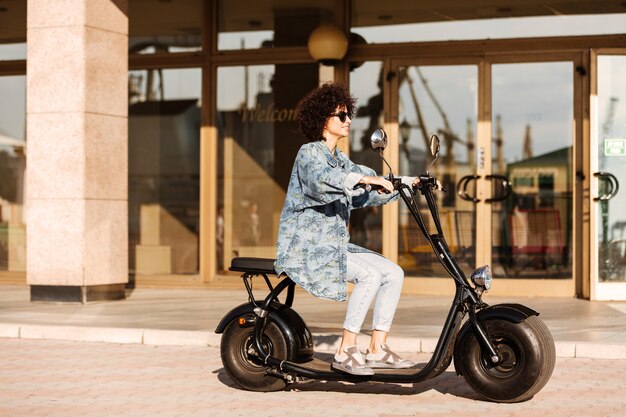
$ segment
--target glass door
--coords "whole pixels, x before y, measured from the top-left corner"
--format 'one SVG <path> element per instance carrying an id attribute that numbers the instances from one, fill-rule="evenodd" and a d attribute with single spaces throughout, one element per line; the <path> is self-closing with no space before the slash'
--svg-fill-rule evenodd
<path id="1" fill-rule="evenodd" d="M 423 65 L 413 62 L 400 62 L 392 68 L 397 76 L 397 86 L 392 94 L 393 118 L 398 124 L 398 150 L 396 160 L 399 175 L 417 175 L 425 170 L 429 161 L 427 142 L 432 134 L 437 134 L 442 142 L 441 159 L 429 170 L 442 181 L 449 192 L 437 194 L 444 235 L 452 252 L 462 268 L 468 272 L 479 265 L 490 264 L 495 277 L 508 279 L 496 289 L 502 294 L 512 291 L 519 295 L 553 294 L 574 291 L 573 268 L 573 210 L 574 176 L 573 145 L 575 140 L 574 97 L 574 60 L 551 62 L 533 62 L 526 60 L 499 62 L 480 61 L 450 65 Z M 428 244 L 411 220 L 404 206 L 399 203 L 397 245 L 398 261 L 409 277 L 438 278 L 447 276 Z M 439 285 L 430 280 L 427 285 Z"/>
<path id="2" fill-rule="evenodd" d="M 397 66 L 398 84 L 396 100 L 399 126 L 398 174 L 414 176 L 424 173 L 431 160 L 428 143 L 432 134 L 437 134 L 442 143 L 440 160 L 429 171 L 449 189 L 447 193 L 437 192 L 443 231 L 450 248 L 464 270 L 472 270 L 476 263 L 475 203 L 459 198 L 455 192 L 455 184 L 463 177 L 473 174 L 476 168 L 475 147 L 477 132 L 478 86 L 478 65 L 417 65 L 407 64 Z M 398 261 L 408 276 L 431 277 L 443 277 L 447 274 L 433 253 L 429 243 L 425 240 L 404 204 L 398 204 Z M 420 206 L 424 212 L 424 219 L 430 221 L 426 202 L 422 199 Z M 431 221 L 430 229 L 433 234 L 435 229 Z"/>
<path id="3" fill-rule="evenodd" d="M 571 61 L 551 62 L 496 63 L 491 65 L 491 174 L 483 178 L 492 183 L 486 185 L 492 196 L 485 200 L 491 207 L 491 264 L 495 277 L 518 279 L 572 279 L 573 187 L 574 99 L 574 66 Z"/>
<path id="4" fill-rule="evenodd" d="M 591 298 L 597 300 L 626 300 L 626 213 L 624 209 L 626 202 L 623 180 L 626 176 L 626 50 L 623 55 L 615 54 L 593 54 L 592 58 L 595 63 L 595 76 L 592 80 L 591 107 L 591 196 Z"/>

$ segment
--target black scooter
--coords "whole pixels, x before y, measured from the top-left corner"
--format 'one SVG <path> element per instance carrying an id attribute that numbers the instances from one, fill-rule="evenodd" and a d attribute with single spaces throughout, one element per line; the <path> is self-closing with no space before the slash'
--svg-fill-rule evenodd
<path id="1" fill-rule="evenodd" d="M 400 383 L 416 383 L 437 376 L 446 370 L 454 359 L 456 373 L 463 376 L 472 388 L 487 400 L 512 403 L 530 399 L 545 385 L 551 376 L 555 363 L 555 345 L 548 328 L 538 317 L 538 312 L 519 304 L 502 304 L 489 306 L 481 300 L 482 294 L 489 289 L 492 279 L 489 265 L 476 269 L 468 280 L 453 257 L 444 238 L 433 190 L 440 188 L 438 181 L 426 172 L 415 189 L 402 184 L 390 171 L 389 177 L 443 266 L 455 282 L 456 289 L 454 299 L 432 357 L 423 369 L 377 369 L 373 376 L 357 376 L 331 370 L 329 363 L 314 357 L 313 337 L 304 321 L 292 308 L 295 284 L 289 277 L 285 277 L 274 287 L 267 276 L 274 275 L 273 259 L 251 258 L 233 258 L 230 270 L 241 272 L 249 297 L 248 302 L 233 309 L 219 323 L 215 333 L 221 333 L 221 358 L 227 374 L 241 388 L 254 391 L 275 391 L 284 389 L 286 384 L 302 379 L 309 379 L 357 382 L 374 381 Z M 429 234 L 417 204 L 418 191 L 424 196 L 438 233 Z M 261 275 L 270 291 L 263 301 L 256 301 L 252 291 L 252 278 Z M 382 153 L 387 144 L 387 135 L 381 128 L 372 133 L 372 148 Z M 439 139 L 434 135 L 430 142 L 434 164 L 439 154 Z M 284 303 L 280 302 L 278 296 L 287 289 Z"/>

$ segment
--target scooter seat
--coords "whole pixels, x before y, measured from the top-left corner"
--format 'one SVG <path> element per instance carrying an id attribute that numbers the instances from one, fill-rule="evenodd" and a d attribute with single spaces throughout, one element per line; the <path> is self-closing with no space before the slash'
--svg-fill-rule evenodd
<path id="1" fill-rule="evenodd" d="M 257 273 L 271 274 L 275 275 L 274 264 L 275 259 L 262 258 L 244 257 L 239 257 L 237 258 L 233 258 L 231 262 L 230 271 Z"/>

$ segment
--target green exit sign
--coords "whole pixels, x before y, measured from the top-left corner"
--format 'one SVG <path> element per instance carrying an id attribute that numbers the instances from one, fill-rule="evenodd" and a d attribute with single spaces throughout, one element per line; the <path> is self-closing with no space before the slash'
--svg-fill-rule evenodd
<path id="1" fill-rule="evenodd" d="M 626 156 L 626 139 L 608 138 L 610 139 L 605 139 L 604 144 L 604 152 L 605 156 Z"/>

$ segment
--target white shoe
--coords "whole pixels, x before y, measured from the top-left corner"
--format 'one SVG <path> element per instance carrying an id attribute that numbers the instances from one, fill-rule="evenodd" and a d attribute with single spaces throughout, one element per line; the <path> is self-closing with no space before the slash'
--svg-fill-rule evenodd
<path id="1" fill-rule="evenodd" d="M 348 373 L 354 375 L 366 376 L 375 374 L 374 372 L 370 367 L 366 365 L 366 361 L 356 345 L 353 345 L 345 348 L 343 352 L 335 355 L 331 364 L 331 368 L 335 370 Z"/>
<path id="2" fill-rule="evenodd" d="M 414 362 L 402 358 L 390 349 L 387 344 L 384 344 L 379 347 L 379 351 L 376 353 L 370 353 L 368 349 L 366 356 L 366 364 L 371 368 L 392 368 L 399 369 L 412 367 L 416 365 Z"/>

